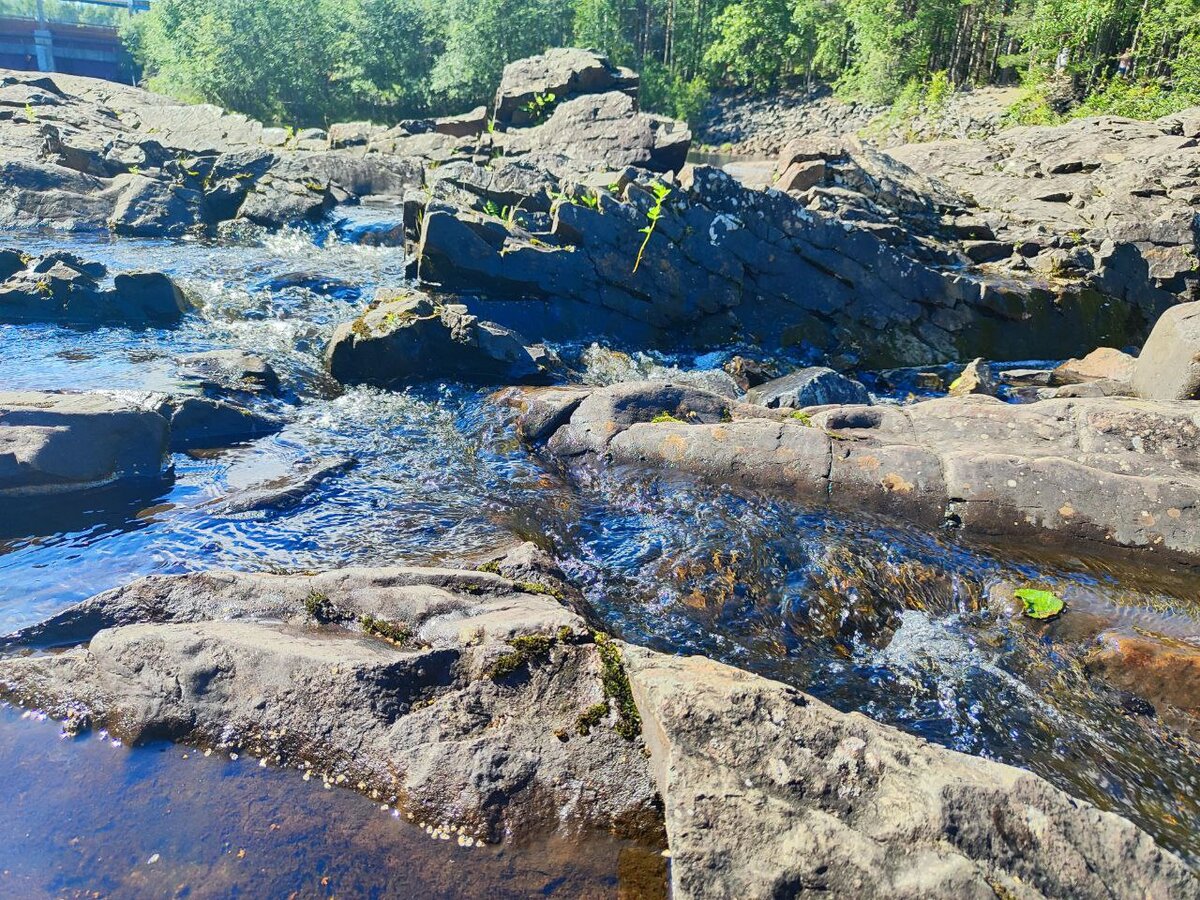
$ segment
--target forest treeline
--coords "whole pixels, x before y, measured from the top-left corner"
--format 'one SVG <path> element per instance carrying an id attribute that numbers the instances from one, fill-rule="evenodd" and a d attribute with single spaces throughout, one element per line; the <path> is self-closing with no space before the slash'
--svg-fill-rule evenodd
<path id="1" fill-rule="evenodd" d="M 359 118 L 384 122 L 423 115 L 458 112 L 489 100 L 505 63 L 559 45 L 591 46 L 643 73 L 643 102 L 647 108 L 693 119 L 712 90 L 735 87 L 761 92 L 804 81 L 833 83 L 841 95 L 874 103 L 914 104 L 942 98 L 949 89 L 969 85 L 1022 83 L 1028 91 L 1012 113 L 1016 121 L 1050 121 L 1074 109 L 1150 117 L 1200 102 L 1200 0 L 156 0 L 151 12 L 131 18 L 125 28 L 133 53 L 144 68 L 151 87 L 184 99 L 214 102 L 277 124 L 304 125 Z"/>

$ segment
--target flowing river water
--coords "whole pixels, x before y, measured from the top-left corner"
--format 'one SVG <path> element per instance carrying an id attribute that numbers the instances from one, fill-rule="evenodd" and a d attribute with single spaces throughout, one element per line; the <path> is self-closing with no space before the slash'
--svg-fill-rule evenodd
<path id="1" fill-rule="evenodd" d="M 1128 816 L 1193 863 L 1200 861 L 1200 761 L 1196 745 L 1133 698 L 1091 679 L 1067 629 L 1032 624 L 987 601 L 996 585 L 1031 583 L 1058 591 L 1075 610 L 1187 644 L 1200 643 L 1200 575 L 1168 566 L 1105 562 L 1038 548 L 982 546 L 888 522 L 732 494 L 662 476 L 613 473 L 572 480 L 518 446 L 510 410 L 489 401 L 490 391 L 434 381 L 402 392 L 337 388 L 322 371 L 321 352 L 336 323 L 352 317 L 378 285 L 403 281 L 401 251 L 352 244 L 336 229 L 326 233 L 245 234 L 210 243 L 8 233 L 0 242 L 34 254 L 66 248 L 119 269 L 152 268 L 173 274 L 201 307 L 171 331 L 0 326 L 0 384 L 9 389 L 185 390 L 172 361 L 181 352 L 237 347 L 264 355 L 280 373 L 287 397 L 272 404 L 289 422 L 281 432 L 235 449 L 173 456 L 174 480 L 159 496 L 89 511 L 31 504 L 0 523 L 0 634 L 31 624 L 87 596 L 149 573 L 179 573 L 217 567 L 267 571 L 310 570 L 349 565 L 426 564 L 476 555 L 519 538 L 535 540 L 554 553 L 611 632 L 664 651 L 701 653 L 791 683 L 845 710 L 858 710 L 949 747 L 1030 768 L 1073 794 Z M 655 872 L 655 854 L 600 835 L 578 842 L 536 835 L 514 845 L 468 850 L 436 841 L 364 798 L 243 760 L 211 759 L 178 747 L 122 748 L 96 736 L 61 742 L 51 724 L 9 710 L 0 720 L 1 799 L 7 812 L 0 830 L 0 894 L 38 896 L 93 890 L 129 896 L 397 895 L 606 896 Z M 358 462 L 293 507 L 274 512 L 222 513 L 217 500 L 321 458 L 342 455 Z M 586 355 L 594 381 L 617 377 L 599 354 Z M 720 360 L 712 355 L 688 363 L 712 367 Z"/>

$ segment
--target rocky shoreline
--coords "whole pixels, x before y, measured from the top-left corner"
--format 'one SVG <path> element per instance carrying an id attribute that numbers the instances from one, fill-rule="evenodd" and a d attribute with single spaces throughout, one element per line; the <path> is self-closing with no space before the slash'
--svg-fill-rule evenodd
<path id="1" fill-rule="evenodd" d="M 882 151 L 845 135 L 813 134 L 785 146 L 762 180 L 686 162 L 691 136 L 684 125 L 637 109 L 638 76 L 587 50 L 555 50 L 507 67 L 493 109 L 387 127 L 355 122 L 290 135 L 210 107 L 186 107 L 133 89 L 64 77 L 0 76 L 0 224 L 196 242 L 228 239 L 241 228 L 328 227 L 340 209 L 371 208 L 383 225 L 348 237 L 406 254 L 410 275 L 337 324 L 321 355 L 332 391 L 362 385 L 391 389 L 447 380 L 497 388 L 495 412 L 515 406 L 519 439 L 569 478 L 685 477 L 728 491 L 887 517 L 926 531 L 1030 542 L 1190 569 L 1200 564 L 1200 322 L 1196 227 L 1196 116 L 1146 123 L 1104 119 Z M 1195 870 L 1132 822 L 1069 795 L 1034 773 L 946 749 L 857 713 L 843 713 L 792 686 L 700 657 L 670 655 L 610 637 L 574 580 L 529 542 L 482 559 L 449 558 L 437 568 L 361 567 L 275 575 L 220 571 L 145 578 L 96 596 L 3 639 L 0 695 L 63 720 L 66 734 L 101 728 L 133 744 L 159 738 L 254 757 L 355 789 L 464 847 L 536 831 L 601 829 L 669 850 L 672 896 L 1183 897 L 1200 891 Z M 154 497 L 173 476 L 172 453 L 213 453 L 284 429 L 305 407 L 263 356 L 232 349 L 178 354 L 179 391 L 0 391 L 0 502 L 11 508 L 69 497 L 100 507 L 102 490 Z M 200 302 L 165 273 L 118 271 L 68 252 L 34 255 L 0 249 L 0 323 L 23 327 L 179 329 Z M 1086 659 L 1086 673 L 1128 692 L 1185 736 L 1200 722 L 1200 646 L 1143 628 L 1135 636 L 1059 603 L 1043 633 Z M 571 341 L 720 355 L 706 384 L 670 378 L 581 385 Z M 323 453 L 296 470 L 205 501 L 200 510 L 271 515 L 355 469 L 355 458 Z M 842 373 L 971 361 L 950 386 L 918 372 L 931 399 L 878 395 Z M 983 605 L 1022 616 L 1020 587 L 990 584 Z M 1056 368 L 992 363 L 1073 358 Z"/>
<path id="2" fill-rule="evenodd" d="M 590 634 L 585 621 L 558 598 L 569 593 L 547 560 L 525 545 L 484 568 L 541 580 L 511 582 L 502 575 L 450 570 L 343 570 L 312 576 L 239 575 L 230 573 L 148 579 L 97 597 L 9 640 L 8 648 L 80 644 L 77 650 L 0 661 L 3 696 L 63 719 L 69 732 L 98 726 L 129 741 L 165 738 L 255 756 L 353 787 L 460 841 L 489 841 L 536 827 L 600 828 L 651 840 L 665 819 L 675 897 L 739 897 L 818 892 L 947 896 L 1033 890 L 1040 896 L 1182 896 L 1197 887 L 1195 873 L 1129 822 L 1069 797 L 1030 773 L 943 750 L 857 715 L 844 715 L 789 687 L 699 658 L 673 658 Z"/>

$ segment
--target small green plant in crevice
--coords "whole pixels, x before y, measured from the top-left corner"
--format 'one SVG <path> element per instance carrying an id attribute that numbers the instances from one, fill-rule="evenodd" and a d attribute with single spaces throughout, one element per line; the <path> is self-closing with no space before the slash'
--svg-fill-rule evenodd
<path id="1" fill-rule="evenodd" d="M 642 721 L 632 694 L 632 689 L 621 659 L 620 650 L 612 639 L 604 632 L 598 632 L 593 636 L 601 660 L 602 670 L 602 684 L 606 700 L 616 706 L 618 720 L 614 727 L 616 732 L 627 740 L 634 740 L 641 735 Z"/>
<path id="2" fill-rule="evenodd" d="M 497 575 L 501 575 L 500 565 L 499 561 L 494 560 L 483 563 L 477 567 L 477 571 Z"/>
<path id="3" fill-rule="evenodd" d="M 801 410 L 794 410 L 789 414 L 789 418 L 795 421 L 799 424 L 805 427 L 812 427 L 813 424 L 811 416 L 806 412 Z"/>
<path id="4" fill-rule="evenodd" d="M 384 639 L 397 645 L 402 645 L 408 642 L 412 636 L 411 630 L 405 625 L 388 621 L 365 614 L 359 617 L 359 624 L 367 634 Z"/>
<path id="5" fill-rule="evenodd" d="M 650 420 L 652 424 L 660 424 L 667 423 L 686 424 L 684 421 L 676 417 L 669 412 L 663 411 L 656 415 Z"/>
<path id="6" fill-rule="evenodd" d="M 650 239 L 662 214 L 664 201 L 670 195 L 671 189 L 660 183 L 650 184 L 650 189 L 655 199 L 653 204 L 647 212 L 648 224 L 639 231 L 645 235 L 638 252 L 632 272 L 637 272 Z"/>
<path id="7" fill-rule="evenodd" d="M 303 605 L 307 616 L 314 621 L 321 624 L 326 624 L 337 621 L 342 617 L 336 606 L 325 593 L 313 590 L 304 598 Z"/>
<path id="8" fill-rule="evenodd" d="M 1015 591 L 1014 596 L 1021 601 L 1024 607 L 1024 615 L 1030 618 L 1041 620 L 1051 619 L 1060 614 L 1065 606 L 1064 601 L 1051 591 L 1031 588 L 1023 588 Z"/>
<path id="9" fill-rule="evenodd" d="M 589 191 L 580 195 L 579 199 L 583 206 L 598 211 L 600 203 L 600 194 Z"/>
<path id="10" fill-rule="evenodd" d="M 592 728 L 596 727 L 609 713 L 610 709 L 608 702 L 604 701 L 591 706 L 578 716 L 576 724 L 576 729 L 579 735 L 586 736 L 590 734 Z"/>
<path id="11" fill-rule="evenodd" d="M 37 121 L 37 116 L 31 103 L 26 102 L 24 111 L 28 122 L 33 123 Z"/>
<path id="12" fill-rule="evenodd" d="M 502 221 L 510 228 L 518 224 L 516 216 L 520 213 L 522 204 L 519 203 L 515 206 L 501 206 L 493 200 L 489 199 L 484 203 L 483 210 L 484 214 Z"/>
<path id="13" fill-rule="evenodd" d="M 519 670 L 532 662 L 547 659 L 554 644 L 554 638 L 546 635 L 524 635 L 510 638 L 507 642 L 513 649 L 499 657 L 487 670 L 486 675 L 493 680 L 499 680 Z"/>
<path id="14" fill-rule="evenodd" d="M 564 596 L 560 590 L 534 582 L 524 581 L 513 582 L 519 592 L 530 594 L 546 595 L 562 600 Z"/>
<path id="15" fill-rule="evenodd" d="M 533 98 L 521 107 L 535 123 L 543 120 L 553 108 L 556 102 L 556 95 L 552 92 L 534 94 Z"/>

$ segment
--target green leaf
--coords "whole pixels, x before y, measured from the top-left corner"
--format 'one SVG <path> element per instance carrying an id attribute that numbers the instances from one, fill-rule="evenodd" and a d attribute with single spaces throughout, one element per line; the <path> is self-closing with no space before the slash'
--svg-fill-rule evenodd
<path id="1" fill-rule="evenodd" d="M 1053 618 L 1062 612 L 1065 606 L 1064 601 L 1051 591 L 1029 588 L 1023 588 L 1015 591 L 1015 597 L 1024 603 L 1024 614 L 1028 617 L 1035 619 L 1042 620 Z"/>

